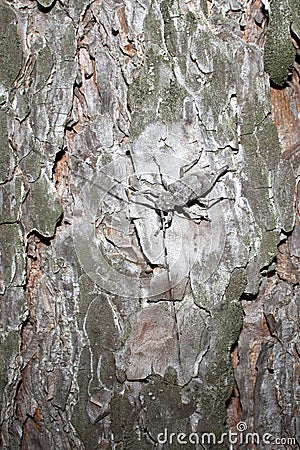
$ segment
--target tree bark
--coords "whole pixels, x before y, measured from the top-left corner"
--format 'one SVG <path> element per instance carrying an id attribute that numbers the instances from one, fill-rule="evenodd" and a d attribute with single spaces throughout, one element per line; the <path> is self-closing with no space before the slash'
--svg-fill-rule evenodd
<path id="1" fill-rule="evenodd" d="M 299 301 L 300 216 L 296 182 L 299 175 L 299 8 L 297 0 L 250 1 L 102 0 L 10 0 L 0 2 L 0 40 L 0 170 L 1 418 L 1 448 L 10 449 L 215 449 L 299 448 Z"/>

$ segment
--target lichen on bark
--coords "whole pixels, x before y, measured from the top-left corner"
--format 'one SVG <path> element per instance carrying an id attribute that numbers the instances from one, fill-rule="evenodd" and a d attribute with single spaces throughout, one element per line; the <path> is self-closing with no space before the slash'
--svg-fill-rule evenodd
<path id="1" fill-rule="evenodd" d="M 283 86 L 286 82 L 289 74 L 291 73 L 296 56 L 296 51 L 293 45 L 291 37 L 291 26 L 296 31 L 299 27 L 300 23 L 299 6 L 297 1 L 292 0 L 276 1 L 278 0 L 272 2 L 269 13 L 269 19 L 270 21 L 266 36 L 266 41 L 264 53 L 264 63 L 266 72 L 268 72 L 272 81 L 279 86 Z"/>

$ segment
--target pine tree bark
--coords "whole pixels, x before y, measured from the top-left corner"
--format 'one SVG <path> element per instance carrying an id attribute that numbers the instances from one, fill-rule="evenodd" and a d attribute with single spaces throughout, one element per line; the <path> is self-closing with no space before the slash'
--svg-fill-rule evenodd
<path id="1" fill-rule="evenodd" d="M 299 269 L 300 247 L 299 202 L 296 182 L 299 175 L 299 7 L 296 0 L 267 1 L 95 0 L 10 0 L 0 2 L 0 159 L 1 431 L 2 449 L 184 449 L 229 449 L 299 448 Z"/>

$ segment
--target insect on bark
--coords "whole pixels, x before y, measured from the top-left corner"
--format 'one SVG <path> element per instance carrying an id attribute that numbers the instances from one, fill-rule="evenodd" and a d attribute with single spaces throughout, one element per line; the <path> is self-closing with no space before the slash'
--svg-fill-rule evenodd
<path id="1" fill-rule="evenodd" d="M 226 165 L 222 166 L 216 173 L 209 177 L 202 171 L 188 172 L 199 162 L 199 158 L 180 168 L 180 178 L 168 184 L 164 180 L 158 163 L 155 161 L 158 166 L 161 180 L 161 184 L 164 189 L 160 192 L 155 192 L 155 189 L 140 189 L 132 185 L 128 188 L 136 195 L 142 195 L 150 201 L 150 204 L 144 204 L 138 200 L 132 199 L 133 203 L 141 204 L 156 210 L 160 219 L 160 229 L 165 230 L 171 226 L 174 213 L 181 215 L 199 224 L 203 220 L 210 221 L 207 210 L 217 202 L 225 199 L 225 197 L 221 197 L 214 199 L 208 199 L 206 198 L 212 190 L 219 179 L 228 172 L 230 166 Z M 193 210 L 190 208 L 197 205 L 197 208 Z M 159 229 L 155 234 L 159 234 Z"/>

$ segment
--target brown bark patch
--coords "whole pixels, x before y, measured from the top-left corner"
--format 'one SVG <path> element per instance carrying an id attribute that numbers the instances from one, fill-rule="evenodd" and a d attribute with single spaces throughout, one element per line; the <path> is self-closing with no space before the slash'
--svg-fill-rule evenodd
<path id="1" fill-rule="evenodd" d="M 273 87 L 270 88 L 270 93 L 272 108 L 272 118 L 277 128 L 279 139 L 283 152 L 282 157 L 287 160 L 294 159 L 295 157 L 299 158 L 300 146 L 300 136 L 299 132 L 300 126 L 300 93 L 299 64 L 295 63 L 295 67 L 291 81 L 288 84 L 285 89 L 277 89 Z"/>

